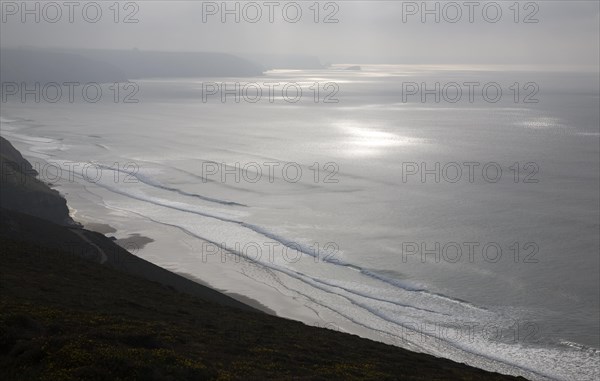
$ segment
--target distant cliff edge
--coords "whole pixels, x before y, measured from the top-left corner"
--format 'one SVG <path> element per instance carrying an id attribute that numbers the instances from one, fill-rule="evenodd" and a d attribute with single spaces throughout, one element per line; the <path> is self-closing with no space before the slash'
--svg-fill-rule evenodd
<path id="1" fill-rule="evenodd" d="M 96 82 L 100 83 L 121 82 L 142 78 L 205 77 L 245 77 L 262 75 L 263 69 L 258 65 L 250 61 L 230 54 L 203 52 L 160 52 L 133 50 L 62 50 L 5 48 L 0 51 L 0 82 L 30 83 L 41 82 Z"/>

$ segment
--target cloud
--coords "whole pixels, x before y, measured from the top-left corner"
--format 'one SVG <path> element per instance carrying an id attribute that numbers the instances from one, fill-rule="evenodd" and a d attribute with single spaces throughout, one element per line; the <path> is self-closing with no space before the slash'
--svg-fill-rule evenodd
<path id="1" fill-rule="evenodd" d="M 110 2 L 100 2 L 103 17 L 93 23 L 86 20 L 82 12 L 87 3 L 80 3 L 73 13 L 74 21 L 69 23 L 65 8 L 58 22 L 45 22 L 44 16 L 56 14 L 40 5 L 40 23 L 33 22 L 33 15 L 26 15 L 26 22 L 22 22 L 23 8 L 16 13 L 6 4 L 16 4 L 20 7 L 22 2 L 3 2 L 0 44 L 4 47 L 24 46 L 161 50 L 269 54 L 303 54 L 319 56 L 323 62 L 423 63 L 488 63 L 598 66 L 599 26 L 599 3 L 584 1 L 554 1 L 520 2 L 517 14 L 512 2 L 481 2 L 470 10 L 463 2 L 427 2 L 423 9 L 420 2 L 354 1 L 320 2 L 316 8 L 313 2 L 276 2 L 278 6 L 267 6 L 268 2 L 228 2 L 225 9 L 221 8 L 222 2 L 158 1 L 121 2 L 117 13 Z M 237 3 L 239 22 L 235 22 L 236 15 L 226 10 L 235 9 Z M 297 6 L 301 6 L 301 17 L 295 21 Z M 501 16 L 495 23 L 496 9 L 499 4 Z M 439 12 L 437 16 L 425 11 L 437 8 Z M 528 17 L 538 23 L 525 23 Z M 93 6 L 86 9 L 93 16 Z M 256 20 L 257 8 L 262 16 Z M 458 10 L 462 16 L 455 22 Z M 220 21 L 224 13 L 227 22 Z"/>

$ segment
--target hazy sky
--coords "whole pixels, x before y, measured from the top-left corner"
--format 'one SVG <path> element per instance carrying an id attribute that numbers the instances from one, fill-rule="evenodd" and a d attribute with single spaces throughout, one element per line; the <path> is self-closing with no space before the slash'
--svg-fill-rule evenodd
<path id="1" fill-rule="evenodd" d="M 27 15 L 20 2 L 2 0 L 1 47 L 31 46 L 42 47 L 97 48 L 198 51 L 268 54 L 305 54 L 318 56 L 322 62 L 393 63 L 493 63 L 559 65 L 598 67 L 600 15 L 598 1 L 519 1 L 518 15 L 513 1 L 481 2 L 474 1 L 428 2 L 427 9 L 439 8 L 440 23 L 435 23 L 435 14 L 426 15 L 426 23 L 422 22 L 421 2 L 383 1 L 320 1 L 318 19 L 316 24 L 314 1 L 282 1 L 230 2 L 226 5 L 232 10 L 238 2 L 240 22 L 236 23 L 233 14 L 228 15 L 225 23 L 221 22 L 222 2 L 190 1 L 122 1 L 117 15 L 112 1 L 100 1 L 85 8 L 88 21 L 83 17 L 84 2 L 76 2 L 72 9 L 73 23 L 69 22 L 69 8 L 60 0 L 49 6 L 37 1 L 39 22 L 34 19 L 36 11 Z M 325 17 L 331 13 L 338 23 L 323 23 Z M 123 20 L 130 13 L 138 23 L 127 23 Z M 298 21 L 293 24 L 298 6 L 303 11 Z M 96 17 L 96 4 L 100 4 L 103 15 Z M 29 9 L 35 9 L 36 2 L 28 2 Z M 269 9 L 275 21 L 269 23 Z M 257 7 L 263 13 L 257 20 Z M 525 19 L 538 22 L 525 24 Z M 57 8 L 63 14 L 58 17 Z"/>

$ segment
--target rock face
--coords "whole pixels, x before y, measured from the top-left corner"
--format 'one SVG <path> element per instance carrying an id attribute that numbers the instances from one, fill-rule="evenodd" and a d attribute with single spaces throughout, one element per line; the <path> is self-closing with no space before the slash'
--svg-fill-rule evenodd
<path id="1" fill-rule="evenodd" d="M 28 161 L 4 138 L 0 136 L 0 206 L 5 209 L 17 211 L 62 225 L 75 225 L 75 222 L 71 219 L 65 199 L 61 197 L 58 191 L 52 189 L 47 185 L 36 178 L 37 174 Z"/>
<path id="2" fill-rule="evenodd" d="M 2 137 L 0 137 L 0 153 L 2 157 L 2 160 L 6 159 L 8 164 L 6 165 L 12 165 L 22 169 L 22 170 L 35 176 L 37 175 L 37 173 L 30 164 L 21 154 L 9 141 Z M 1 179 L 4 180 L 4 178 Z"/>

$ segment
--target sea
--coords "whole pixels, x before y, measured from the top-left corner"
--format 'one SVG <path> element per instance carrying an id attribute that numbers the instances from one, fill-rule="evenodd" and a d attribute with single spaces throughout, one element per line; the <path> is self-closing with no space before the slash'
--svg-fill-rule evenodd
<path id="1" fill-rule="evenodd" d="M 1 132 L 38 170 L 40 180 L 50 183 L 66 197 L 74 219 L 87 226 L 111 226 L 108 235 L 120 239 L 128 250 L 156 264 L 237 297 L 251 298 L 277 315 L 324 328 L 338 330 L 498 372 L 525 376 L 532 380 L 596 380 L 600 378 L 600 96 L 598 71 L 503 66 L 367 65 L 355 64 L 337 65 L 321 70 L 274 70 L 255 78 L 150 78 L 115 84 L 43 84 L 2 95 Z"/>

